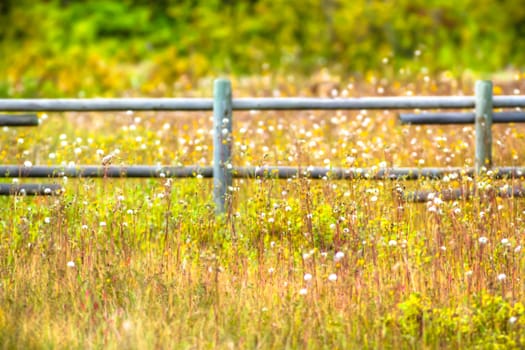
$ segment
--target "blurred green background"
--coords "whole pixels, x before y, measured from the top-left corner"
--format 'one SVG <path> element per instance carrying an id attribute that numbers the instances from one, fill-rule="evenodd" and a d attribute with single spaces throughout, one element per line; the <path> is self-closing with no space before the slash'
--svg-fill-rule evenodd
<path id="1" fill-rule="evenodd" d="M 133 94 L 166 95 L 174 92 L 177 86 L 190 88 L 203 78 L 228 74 L 236 77 L 293 74 L 299 76 L 308 76 L 325 69 L 343 76 L 365 77 L 372 71 L 392 79 L 401 74 L 408 76 L 422 73 L 432 75 L 446 70 L 457 76 L 468 70 L 474 74 L 523 68 L 525 60 L 525 7 L 522 0 L 404 0 L 388 1 L 366 0 L 157 0 L 111 0 L 89 1 L 61 0 L 38 1 L 28 0 L 0 0 L 0 96 L 46 96 L 119 96 Z"/>

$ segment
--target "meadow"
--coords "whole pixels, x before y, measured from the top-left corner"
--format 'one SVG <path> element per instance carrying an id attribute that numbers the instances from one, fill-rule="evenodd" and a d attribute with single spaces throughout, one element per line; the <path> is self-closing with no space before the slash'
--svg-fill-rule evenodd
<path id="1" fill-rule="evenodd" d="M 495 180 L 489 175 L 474 179 L 459 172 L 440 181 L 425 179 L 414 181 L 349 181 L 296 179 L 280 180 L 266 178 L 234 180 L 232 209 L 225 217 L 215 218 L 212 197 L 212 182 L 208 179 L 47 179 L 65 186 L 61 196 L 37 197 L 0 197 L 0 344 L 2 348 L 113 349 L 226 349 L 241 348 L 280 349 L 521 348 L 525 346 L 524 261 L 525 203 L 523 199 L 494 197 L 489 189 L 520 184 L 522 179 Z M 233 164 L 345 167 L 440 166 L 472 167 L 474 162 L 474 126 L 401 126 L 394 111 L 255 111 L 234 113 Z M 41 113 L 39 128 L 5 128 L 0 131 L 2 146 L 0 163 L 34 165 L 100 164 L 104 155 L 115 154 L 113 164 L 211 165 L 212 159 L 212 112 L 140 112 L 104 113 Z M 309 84 L 291 77 L 234 79 L 234 96 L 293 96 L 450 95 L 473 94 L 473 84 L 444 75 L 432 79 L 425 75 L 404 84 L 378 79 L 355 81 L 331 76 L 325 72 L 321 83 Z M 525 128 L 518 124 L 500 124 L 493 127 L 495 165 L 524 165 Z M 421 189 L 437 191 L 453 188 L 471 188 L 475 184 L 487 193 L 483 199 L 444 201 L 437 195 L 424 204 L 400 201 L 399 193 Z M 505 84 L 495 83 L 495 94 L 518 94 L 525 89 L 524 75 L 515 72 Z M 211 81 L 202 81 L 200 87 L 180 92 L 182 96 L 211 96 Z M 35 182 L 39 180 L 7 179 L 3 181 Z"/>

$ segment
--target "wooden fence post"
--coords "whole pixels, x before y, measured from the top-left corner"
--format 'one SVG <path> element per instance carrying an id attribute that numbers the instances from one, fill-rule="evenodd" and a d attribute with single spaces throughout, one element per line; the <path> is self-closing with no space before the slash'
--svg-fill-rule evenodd
<path id="1" fill-rule="evenodd" d="M 475 173 L 477 175 L 491 168 L 492 164 L 492 134 L 491 130 L 493 119 L 493 85 L 491 81 L 477 81 L 475 87 Z"/>
<path id="2" fill-rule="evenodd" d="M 218 79 L 214 81 L 213 104 L 214 127 L 213 142 L 214 151 L 213 172 L 213 181 L 214 185 L 213 194 L 215 205 L 215 211 L 217 216 L 225 214 L 231 201 L 227 192 L 232 185 L 232 166 L 231 161 L 232 139 L 232 93 L 231 82 L 226 79 Z"/>

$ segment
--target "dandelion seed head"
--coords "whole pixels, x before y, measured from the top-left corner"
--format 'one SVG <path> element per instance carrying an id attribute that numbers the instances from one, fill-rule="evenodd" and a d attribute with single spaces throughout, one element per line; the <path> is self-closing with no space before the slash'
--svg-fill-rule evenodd
<path id="1" fill-rule="evenodd" d="M 299 291 L 299 295 L 307 295 L 308 291 L 307 288 L 301 288 Z"/>
<path id="2" fill-rule="evenodd" d="M 75 262 L 73 261 L 68 261 L 67 263 L 67 267 L 70 268 L 74 268 L 75 266 Z"/>
<path id="3" fill-rule="evenodd" d="M 122 324 L 122 329 L 127 332 L 131 331 L 133 327 L 133 323 L 129 320 L 125 320 Z"/>
<path id="4" fill-rule="evenodd" d="M 328 278 L 329 281 L 333 282 L 337 281 L 337 277 L 338 278 L 336 274 L 334 273 L 333 273 L 329 275 Z"/>

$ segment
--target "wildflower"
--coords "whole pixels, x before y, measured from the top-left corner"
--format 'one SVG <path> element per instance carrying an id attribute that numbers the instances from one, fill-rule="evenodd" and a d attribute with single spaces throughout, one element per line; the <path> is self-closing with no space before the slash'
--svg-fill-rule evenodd
<path id="1" fill-rule="evenodd" d="M 505 273 L 502 273 L 498 275 L 497 278 L 499 281 L 504 281 L 506 278 L 507 277 Z"/>
<path id="2" fill-rule="evenodd" d="M 472 270 L 469 270 L 465 272 L 465 276 L 468 277 L 472 276 L 473 272 Z"/>
<path id="3" fill-rule="evenodd" d="M 125 320 L 122 324 L 122 326 L 123 330 L 127 332 L 131 331 L 131 330 L 133 327 L 133 325 L 131 321 L 129 320 Z"/>
<path id="4" fill-rule="evenodd" d="M 102 158 L 101 163 L 104 166 L 110 165 L 112 160 L 113 160 L 115 154 L 111 153 Z"/>
<path id="5" fill-rule="evenodd" d="M 107 225 L 105 221 L 102 221 L 98 224 L 102 227 L 106 227 Z"/>
<path id="6" fill-rule="evenodd" d="M 515 316 L 511 316 L 509 319 L 509 323 L 512 324 L 516 323 L 516 322 L 518 318 Z"/>
<path id="7" fill-rule="evenodd" d="M 67 267 L 72 268 L 76 267 L 75 266 L 75 265 L 74 261 L 71 261 L 67 262 Z"/>
<path id="8" fill-rule="evenodd" d="M 81 226 L 82 230 L 87 230 L 88 228 L 89 227 L 85 224 Z"/>
<path id="9" fill-rule="evenodd" d="M 271 274 L 273 274 L 275 272 L 275 268 L 272 267 L 268 269 L 268 273 Z"/>
<path id="10" fill-rule="evenodd" d="M 345 255 L 343 252 L 340 251 L 336 253 L 334 257 L 334 261 L 337 262 L 343 259 Z"/>
<path id="11" fill-rule="evenodd" d="M 312 279 L 312 275 L 310 273 L 306 273 L 304 276 L 304 280 L 308 282 L 309 281 Z"/>
<path id="12" fill-rule="evenodd" d="M 488 243 L 488 238 L 484 236 L 483 236 L 478 239 L 478 240 L 481 245 L 484 245 Z"/>
<path id="13" fill-rule="evenodd" d="M 518 245 L 514 250 L 515 253 L 519 253 L 520 252 L 522 248 L 521 245 Z"/>
<path id="14" fill-rule="evenodd" d="M 302 295 L 306 295 L 308 293 L 307 288 L 302 288 L 299 290 L 299 294 Z"/>
<path id="15" fill-rule="evenodd" d="M 51 222 L 50 218 L 49 217 L 45 217 L 44 220 L 45 223 L 48 224 Z"/>
<path id="16" fill-rule="evenodd" d="M 388 243 L 389 246 L 393 247 L 397 246 L 397 241 L 392 239 L 392 241 L 391 239 Z"/>
<path id="17" fill-rule="evenodd" d="M 510 243 L 508 239 L 507 238 L 503 238 L 501 241 L 501 244 L 505 246 L 510 246 Z"/>
<path id="18" fill-rule="evenodd" d="M 337 275 L 334 273 L 333 273 L 329 275 L 328 278 L 329 281 L 333 282 L 337 281 Z"/>

